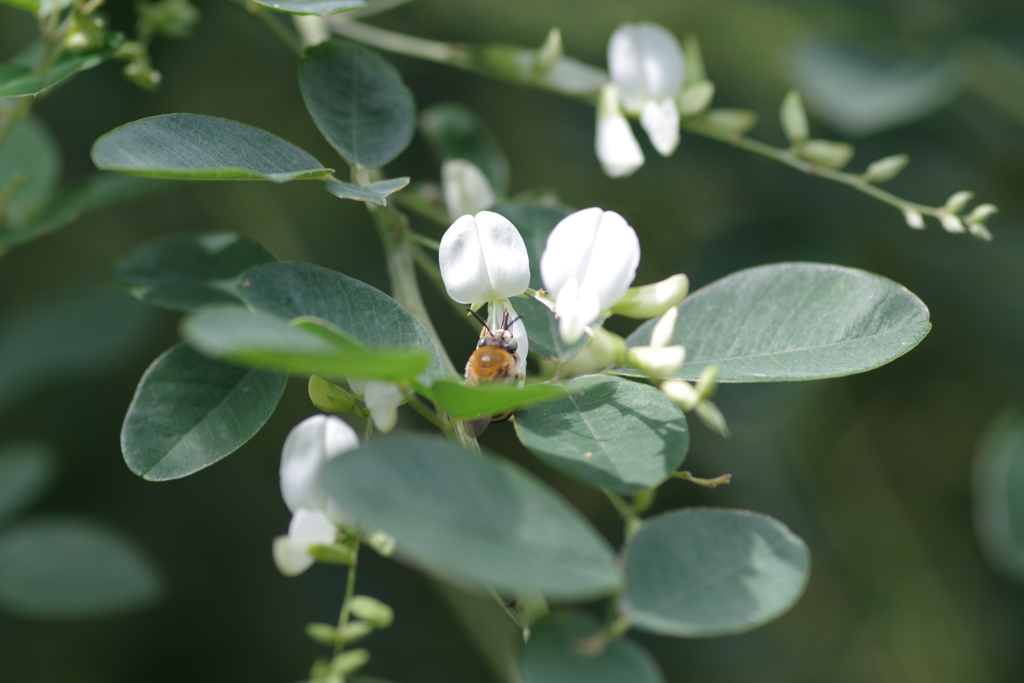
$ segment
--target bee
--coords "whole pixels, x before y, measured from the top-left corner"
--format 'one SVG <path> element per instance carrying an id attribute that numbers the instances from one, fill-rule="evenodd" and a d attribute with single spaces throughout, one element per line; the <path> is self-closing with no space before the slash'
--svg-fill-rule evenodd
<path id="1" fill-rule="evenodd" d="M 473 385 L 492 382 L 509 382 L 523 379 L 523 374 L 519 369 L 518 342 L 513 338 L 511 326 L 521 318 L 509 319 L 509 313 L 505 311 L 500 329 L 491 330 L 485 321 L 474 312 L 470 311 L 484 325 L 477 347 L 468 359 L 465 369 L 466 384 Z M 501 415 L 480 418 L 468 421 L 467 426 L 474 438 L 482 434 L 490 423 L 505 421 L 512 415 L 510 411 Z"/>

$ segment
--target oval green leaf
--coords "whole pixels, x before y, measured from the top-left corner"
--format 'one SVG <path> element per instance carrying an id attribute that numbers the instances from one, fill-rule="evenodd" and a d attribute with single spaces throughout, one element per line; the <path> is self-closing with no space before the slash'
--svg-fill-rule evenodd
<path id="1" fill-rule="evenodd" d="M 434 383 L 430 390 L 432 400 L 454 418 L 461 420 L 492 415 L 497 415 L 539 402 L 549 401 L 567 395 L 566 388 L 556 384 L 544 383 L 520 387 L 512 385 L 495 383 L 475 385 L 468 385 L 460 381 L 448 380 L 441 380 Z"/>
<path id="2" fill-rule="evenodd" d="M 336 40 L 309 48 L 305 58 L 301 61 L 299 74 L 302 93 L 306 106 L 322 134 L 350 164 L 368 168 L 382 167 L 396 157 L 411 143 L 415 125 L 415 103 L 411 92 L 404 83 L 397 69 L 376 52 L 356 44 Z"/>
<path id="3" fill-rule="evenodd" d="M 1024 581 L 1024 407 L 1016 405 L 1004 409 L 986 429 L 978 445 L 973 468 L 973 519 L 980 545 L 990 563 L 1001 572 L 1019 581 Z"/>
<path id="4" fill-rule="evenodd" d="M 350 340 L 336 337 L 337 332 L 307 323 L 296 325 L 266 314 L 252 312 L 240 306 L 222 305 L 204 308 L 185 318 L 181 326 L 182 337 L 206 356 L 246 365 L 304 376 L 316 375 L 327 378 L 341 380 L 351 377 L 399 382 L 413 379 L 429 365 L 429 357 L 425 352 L 418 350 L 366 351 Z"/>
<path id="5" fill-rule="evenodd" d="M 783 263 L 756 267 L 732 274 L 697 291 L 680 304 L 677 326 L 671 343 L 686 346 L 686 360 L 674 377 L 695 381 L 710 364 L 720 366 L 719 382 L 759 382 L 811 380 L 849 375 L 877 368 L 907 353 L 923 339 L 930 329 L 928 307 L 907 289 L 886 278 L 856 269 L 816 263 Z M 647 345 L 656 320 L 650 320 L 627 338 L 630 347 Z M 642 373 L 625 367 L 616 373 L 640 377 Z"/>
<path id="6" fill-rule="evenodd" d="M 600 376 L 592 379 L 598 384 L 580 393 L 520 410 L 515 417 L 516 432 L 521 442 L 544 462 L 564 473 L 592 486 L 620 493 L 631 493 L 655 487 L 667 480 L 683 461 L 688 450 L 689 438 L 686 420 L 681 410 L 660 391 L 650 385 L 615 377 Z"/>
<path id="7" fill-rule="evenodd" d="M 257 4 L 277 11 L 294 14 L 326 16 L 358 8 L 366 5 L 368 0 L 252 0 Z"/>
<path id="8" fill-rule="evenodd" d="M 9 230 L 20 230 L 41 211 L 52 195 L 60 175 L 61 160 L 60 149 L 48 128 L 37 117 L 29 117 L 18 122 L 12 129 L 9 136 L 0 148 L 0 198 L 0 207 L 7 207 L 5 212 L 0 208 L 0 234 Z"/>
<path id="9" fill-rule="evenodd" d="M 34 96 L 56 85 L 80 70 L 86 70 L 97 66 L 112 54 L 113 50 L 106 50 L 100 53 L 81 55 L 67 55 L 57 61 L 50 69 L 43 73 L 37 73 L 33 68 L 16 64 L 0 64 L 0 99 L 12 97 Z"/>
<path id="10" fill-rule="evenodd" d="M 13 614 L 41 620 L 93 618 L 132 611 L 149 605 L 161 594 L 162 582 L 151 562 L 123 537 L 102 525 L 75 518 L 37 519 L 21 524 L 0 535 L 0 607 Z"/>
<path id="11" fill-rule="evenodd" d="M 133 472 L 148 480 L 159 481 L 181 478 L 209 466 L 238 449 L 256 433 L 271 416 L 283 392 L 286 376 L 226 364 L 206 358 L 183 344 L 178 344 L 156 359 L 141 379 L 122 426 L 121 445 L 126 463 Z"/>
<path id="12" fill-rule="evenodd" d="M 683 637 L 718 636 L 745 632 L 775 619 L 792 607 L 802 594 L 809 578 L 810 554 L 804 542 L 780 522 L 768 516 L 740 510 L 689 508 L 659 515 L 648 520 L 627 547 L 625 556 L 626 586 L 620 605 L 623 614 L 639 628 L 658 634 Z"/>
<path id="13" fill-rule="evenodd" d="M 372 203 L 381 206 L 386 206 L 388 196 L 408 185 L 410 181 L 410 177 L 403 177 L 375 182 L 362 187 L 356 184 L 339 181 L 327 181 L 323 183 L 323 187 L 332 194 L 340 198 Z"/>
<path id="14" fill-rule="evenodd" d="M 92 160 L 99 169 L 153 178 L 200 180 L 266 180 L 279 183 L 297 179 L 319 178 L 333 172 L 303 150 L 265 131 L 240 123 L 215 117 L 190 114 L 169 114 L 142 119 L 119 127 L 99 138 L 92 148 Z"/>
<path id="15" fill-rule="evenodd" d="M 520 671 L 525 683 L 662 683 L 665 679 L 652 655 L 633 641 L 623 638 L 612 640 L 602 648 L 594 646 L 592 639 L 601 636 L 603 630 L 592 616 L 577 610 L 553 613 L 531 629 L 530 638 L 520 653 Z"/>
<path id="16" fill-rule="evenodd" d="M 208 233 L 200 235 L 181 235 L 166 237 L 143 245 L 116 265 L 115 276 L 119 284 L 135 297 L 149 304 L 180 311 L 189 311 L 208 304 L 230 302 L 238 302 L 237 285 L 242 274 L 252 266 L 275 261 L 274 256 L 255 240 L 233 233 Z"/>
<path id="17" fill-rule="evenodd" d="M 492 133 L 474 113 L 462 104 L 455 102 L 442 102 L 424 109 L 419 116 L 419 128 L 434 152 L 439 162 L 449 159 L 465 159 L 477 166 L 486 176 L 497 196 L 504 196 L 509 191 L 510 175 L 510 165 Z"/>
<path id="18" fill-rule="evenodd" d="M 286 319 L 310 316 L 326 320 L 370 350 L 393 349 L 418 349 L 430 354 L 430 364 L 419 379 L 428 386 L 436 380 L 447 376 L 442 353 L 427 332 L 414 317 L 392 298 L 369 285 L 340 273 L 309 264 L 297 263 L 273 263 L 255 267 L 245 273 L 239 292 L 246 304 L 255 310 Z"/>
<path id="19" fill-rule="evenodd" d="M 4 445 L 0 450 L 0 522 L 25 509 L 43 493 L 52 480 L 56 470 L 56 460 L 50 449 L 44 443 L 28 441 Z"/>
<path id="20" fill-rule="evenodd" d="M 327 464 L 322 480 L 330 496 L 363 527 L 391 534 L 396 540 L 396 556 L 443 579 L 481 589 L 490 587 L 507 594 L 519 591 L 538 592 L 552 599 L 582 599 L 607 595 L 618 586 L 620 578 L 611 547 L 584 518 L 544 484 L 515 465 L 490 455 L 475 455 L 458 448 L 444 439 L 428 437 L 402 437 L 376 440 Z"/>

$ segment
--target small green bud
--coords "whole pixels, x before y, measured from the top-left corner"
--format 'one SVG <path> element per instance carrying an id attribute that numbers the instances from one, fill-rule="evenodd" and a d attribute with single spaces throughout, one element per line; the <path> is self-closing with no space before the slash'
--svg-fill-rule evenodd
<path id="1" fill-rule="evenodd" d="M 998 212 L 998 208 L 994 205 L 990 203 L 986 203 L 976 206 L 966 219 L 967 224 L 984 223 L 990 217 Z"/>
<path id="2" fill-rule="evenodd" d="M 872 183 L 878 183 L 885 182 L 894 178 L 906 167 L 909 162 L 909 156 L 905 154 L 900 154 L 883 158 L 871 163 L 862 176 L 865 181 Z"/>
<path id="3" fill-rule="evenodd" d="M 394 611 L 390 606 L 372 597 L 363 595 L 358 595 L 353 597 L 350 603 L 350 607 L 352 614 L 377 628 L 388 628 L 394 621 Z"/>
<path id="4" fill-rule="evenodd" d="M 309 550 L 311 555 L 319 562 L 327 564 L 352 565 L 354 557 L 352 549 L 346 545 L 340 544 L 330 545 L 332 546 L 320 545 L 311 546 Z"/>
<path id="5" fill-rule="evenodd" d="M 351 621 L 338 629 L 338 640 L 344 643 L 351 643 L 366 637 L 374 631 L 374 626 L 364 621 Z"/>
<path id="6" fill-rule="evenodd" d="M 650 341 L 650 346 L 656 348 L 662 348 L 668 346 L 672 340 L 675 330 L 678 317 L 678 308 L 672 307 L 657 321 L 652 331 Z"/>
<path id="7" fill-rule="evenodd" d="M 153 90 L 158 86 L 162 79 L 162 75 L 146 63 L 132 62 L 125 66 L 123 72 L 126 78 L 139 87 L 145 90 Z"/>
<path id="8" fill-rule="evenodd" d="M 710 106 L 715 94 L 715 84 L 706 80 L 700 80 L 687 85 L 681 92 L 677 99 L 678 108 L 681 117 L 688 117 L 700 114 Z"/>
<path id="9" fill-rule="evenodd" d="M 374 532 L 364 542 L 380 555 L 384 557 L 389 557 L 395 552 L 396 541 L 394 537 L 382 532 Z"/>
<path id="10" fill-rule="evenodd" d="M 971 235 L 984 241 L 993 241 L 993 236 L 983 223 L 969 223 L 967 228 Z"/>
<path id="11" fill-rule="evenodd" d="M 170 38 L 187 38 L 200 18 L 199 10 L 188 0 L 160 0 L 156 3 L 141 2 L 136 5 L 140 25 L 149 27 L 151 31 L 159 35 Z"/>
<path id="12" fill-rule="evenodd" d="M 542 76 L 548 73 L 564 55 L 564 51 L 560 29 L 556 27 L 552 27 L 541 46 L 535 54 L 533 67 L 534 73 L 538 76 Z"/>
<path id="13" fill-rule="evenodd" d="M 685 60 L 685 82 L 691 84 L 706 80 L 707 76 L 699 40 L 695 34 L 688 34 L 683 41 L 683 49 Z"/>
<path id="14" fill-rule="evenodd" d="M 302 41 L 303 47 L 307 48 L 318 45 L 331 40 L 332 36 L 331 28 L 324 17 L 313 15 L 293 15 L 292 19 L 296 29 L 300 36 Z"/>
<path id="15" fill-rule="evenodd" d="M 696 390 L 704 400 L 712 397 L 716 391 L 717 387 L 717 379 L 720 368 L 716 365 L 710 365 L 703 370 L 700 375 L 696 384 Z"/>
<path id="16" fill-rule="evenodd" d="M 330 664 L 330 671 L 335 674 L 346 675 L 355 671 L 369 662 L 370 656 L 367 650 L 363 649 L 357 649 L 344 652 L 335 657 Z"/>
<path id="17" fill-rule="evenodd" d="M 627 349 L 625 340 L 621 337 L 600 327 L 593 327 L 594 335 L 584 348 L 574 357 L 562 364 L 562 370 L 563 376 L 568 377 L 590 374 L 602 371 L 610 365 L 624 362 Z"/>
<path id="18" fill-rule="evenodd" d="M 780 109 L 780 119 L 785 135 L 792 145 L 799 147 L 809 138 L 809 126 L 802 99 L 798 91 L 790 90 L 784 97 Z"/>
<path id="19" fill-rule="evenodd" d="M 687 276 L 683 274 L 677 274 L 659 282 L 643 286 L 630 288 L 623 297 L 612 309 L 613 313 L 633 318 L 646 319 L 662 316 L 669 309 L 678 306 L 688 294 L 689 282 Z"/>
<path id="20" fill-rule="evenodd" d="M 799 156 L 806 160 L 824 167 L 840 170 L 852 159 L 855 151 L 853 146 L 848 143 L 819 139 L 806 140 L 799 150 Z"/>
<path id="21" fill-rule="evenodd" d="M 646 376 L 657 379 L 668 377 L 682 365 L 685 359 L 685 348 L 679 344 L 660 348 L 649 346 L 639 346 L 629 349 L 626 357 L 628 364 L 644 372 Z"/>
<path id="22" fill-rule="evenodd" d="M 940 222 L 944 229 L 951 233 L 958 234 L 965 232 L 965 228 L 959 217 L 954 213 L 944 212 L 940 217 Z"/>
<path id="23" fill-rule="evenodd" d="M 306 626 L 306 634 L 313 640 L 323 645 L 332 645 L 338 642 L 338 631 L 334 626 L 324 623 L 311 623 Z"/>
<path id="24" fill-rule="evenodd" d="M 912 209 L 905 209 L 903 212 L 905 220 L 910 228 L 917 230 L 925 229 L 925 224 L 923 216 L 919 211 Z"/>
<path id="25" fill-rule="evenodd" d="M 309 398 L 316 408 L 326 413 L 334 413 L 338 414 L 351 411 L 355 406 L 355 398 L 346 390 L 317 376 L 311 375 L 308 385 Z"/>
<path id="26" fill-rule="evenodd" d="M 723 415 L 714 403 L 708 400 L 702 400 L 695 408 L 695 413 L 707 427 L 718 433 L 725 438 L 729 438 L 730 433 Z"/>
<path id="27" fill-rule="evenodd" d="M 673 379 L 662 382 L 659 387 L 664 394 L 671 400 L 681 407 L 685 411 L 692 411 L 701 401 L 701 397 L 693 385 L 686 381 Z"/>
<path id="28" fill-rule="evenodd" d="M 944 206 L 945 210 L 951 214 L 959 214 L 966 206 L 970 200 L 974 197 L 974 193 L 969 191 L 959 191 L 950 196 L 947 200 Z"/>
<path id="29" fill-rule="evenodd" d="M 730 134 L 740 136 L 752 129 L 757 124 L 758 118 L 756 112 L 744 109 L 726 108 L 710 109 L 705 115 L 704 121 L 712 126 Z"/>

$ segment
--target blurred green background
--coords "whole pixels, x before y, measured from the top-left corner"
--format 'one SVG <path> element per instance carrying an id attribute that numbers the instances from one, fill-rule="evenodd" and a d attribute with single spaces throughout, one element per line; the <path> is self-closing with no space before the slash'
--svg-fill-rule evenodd
<path id="1" fill-rule="evenodd" d="M 808 592 L 791 612 L 766 628 L 742 636 L 690 641 L 635 635 L 657 655 L 669 681 L 950 683 L 1012 681 L 1024 679 L 1024 589 L 987 565 L 971 525 L 970 470 L 975 443 L 994 413 L 1018 396 L 1024 369 L 1024 13 L 1018 0 L 695 0 L 688 2 L 418 0 L 371 22 L 435 39 L 539 45 L 551 26 L 560 26 L 568 54 L 603 67 L 606 38 L 624 20 L 649 20 L 700 37 L 718 106 L 751 107 L 763 115 L 752 136 L 782 145 L 776 110 L 785 91 L 798 84 L 811 111 L 813 135 L 855 142 L 854 170 L 888 154 L 907 152 L 912 164 L 888 189 L 909 199 L 940 205 L 951 192 L 969 188 L 1000 207 L 991 244 L 945 233 L 933 222 L 925 232 L 910 231 L 897 211 L 860 194 L 714 142 L 685 135 L 676 156 L 664 160 L 646 146 L 648 163 L 629 180 L 606 179 L 593 156 L 593 107 L 415 60 L 391 56 L 422 107 L 447 99 L 462 102 L 484 118 L 512 161 L 512 192 L 548 188 L 573 207 L 600 206 L 625 214 L 642 239 L 641 284 L 685 271 L 696 288 L 743 267 L 785 260 L 830 262 L 877 272 L 906 286 L 930 306 L 934 330 L 913 353 L 866 375 L 804 384 L 722 387 L 717 398 L 734 435 L 726 442 L 692 420 L 693 442 L 685 467 L 701 477 L 732 472 L 733 484 L 710 492 L 679 481 L 665 485 L 655 510 L 698 504 L 744 507 L 774 515 L 809 542 L 815 564 Z M 150 360 L 176 340 L 176 316 L 140 305 L 110 286 L 112 265 L 137 246 L 164 234 L 232 230 L 260 240 L 281 260 L 313 261 L 387 289 L 382 252 L 365 209 L 330 196 L 313 183 L 187 183 L 154 198 L 90 214 L 59 232 L 12 250 L 0 260 L 0 332 L 7 334 L 33 315 L 60 317 L 90 300 L 108 316 L 69 324 L 63 345 L 25 347 L 0 359 L 0 441 L 43 439 L 59 455 L 59 476 L 31 514 L 67 512 L 101 520 L 134 539 L 162 570 L 167 590 L 158 605 L 133 615 L 78 622 L 41 622 L 0 614 L 0 680 L 16 682 L 296 681 L 322 650 L 303 635 L 306 622 L 334 620 L 343 590 L 344 571 L 319 566 L 297 580 L 280 577 L 270 560 L 270 539 L 286 530 L 289 516 L 276 487 L 280 445 L 291 426 L 314 410 L 297 380 L 264 430 L 232 457 L 186 480 L 151 484 L 130 473 L 119 454 L 119 427 L 137 381 Z M 88 152 L 94 139 L 118 125 L 149 115 L 186 111 L 234 119 L 271 131 L 331 164 L 340 163 L 301 105 L 294 57 L 249 16 L 227 2 L 201 2 L 202 21 L 189 41 L 157 41 L 152 56 L 165 81 L 155 94 L 136 90 L 111 63 L 79 75 L 38 103 L 34 111 L 52 128 L 64 151 L 63 185 L 75 184 L 93 171 Z M 367 641 L 374 657 L 366 672 L 403 683 L 498 680 L 432 581 L 371 554 L 359 576 L 359 590 L 395 605 L 397 622 Z M 483 445 L 507 454 L 558 487 L 618 543 L 619 521 L 604 497 L 542 466 L 520 447 L 509 424 L 488 430 Z M 457 366 L 476 340 L 425 281 L 428 302 Z M 0 61 L 8 59 L 36 35 L 30 15 L 0 5 Z M 436 181 L 440 170 L 419 136 L 387 173 Z M 127 31 L 134 21 L 131 3 L 114 0 L 106 9 L 113 25 Z M 75 356 L 76 341 L 98 337 L 96 354 Z M 402 412 L 403 427 L 423 428 L 415 414 Z M 415 220 L 420 231 L 440 237 L 438 226 Z"/>

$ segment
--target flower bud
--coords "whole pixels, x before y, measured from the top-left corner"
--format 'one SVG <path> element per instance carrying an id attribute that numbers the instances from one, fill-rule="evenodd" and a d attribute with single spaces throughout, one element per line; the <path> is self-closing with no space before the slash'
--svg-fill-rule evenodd
<path id="1" fill-rule="evenodd" d="M 660 282 L 628 289 L 620 301 L 613 307 L 612 312 L 617 314 L 639 319 L 647 319 L 661 316 L 669 309 L 678 306 L 688 294 L 689 282 L 687 276 L 683 274 L 676 274 Z"/>
<path id="2" fill-rule="evenodd" d="M 909 162 L 909 156 L 905 154 L 899 154 L 886 157 L 875 161 L 870 164 L 862 176 L 864 180 L 870 183 L 878 183 L 885 182 L 894 178 L 906 167 Z"/>
<path id="3" fill-rule="evenodd" d="M 447 159 L 442 164 L 441 172 L 443 197 L 450 217 L 455 218 L 466 215 L 474 215 L 494 205 L 497 199 L 495 193 L 486 177 L 479 167 L 466 159 Z"/>
<path id="4" fill-rule="evenodd" d="M 640 346 L 631 348 L 627 353 L 626 357 L 628 364 L 644 372 L 646 376 L 654 378 L 666 378 L 679 369 L 685 359 L 685 347 L 678 345 L 664 347 Z"/>
<path id="5" fill-rule="evenodd" d="M 710 365 L 704 369 L 699 377 L 695 387 L 697 392 L 701 395 L 702 399 L 707 399 L 713 396 L 717 388 L 717 379 L 720 369 L 718 365 Z"/>
<path id="6" fill-rule="evenodd" d="M 371 418 L 375 427 L 382 433 L 389 433 L 397 423 L 398 409 L 407 399 L 402 389 L 395 383 L 377 380 L 367 380 L 349 376 L 348 381 L 350 386 L 355 393 L 363 398 L 363 402 L 370 411 Z"/>
<path id="7" fill-rule="evenodd" d="M 562 364 L 561 369 L 563 377 L 571 377 L 596 373 L 601 371 L 613 364 L 620 364 L 624 362 L 627 349 L 626 343 L 623 338 L 600 327 L 595 327 L 593 336 L 583 349 L 574 357 Z"/>
<path id="8" fill-rule="evenodd" d="M 912 209 L 906 209 L 903 211 L 904 217 L 909 227 L 916 230 L 925 229 L 925 224 L 923 216 L 919 211 Z"/>
<path id="9" fill-rule="evenodd" d="M 313 15 L 293 15 L 293 22 L 297 31 L 301 38 L 303 47 L 308 48 L 331 40 L 332 36 L 331 28 L 324 17 Z"/>
<path id="10" fill-rule="evenodd" d="M 847 165 L 854 155 L 854 147 L 848 143 L 819 139 L 806 140 L 799 150 L 799 156 L 808 161 L 832 169 L 840 169 Z"/>
<path id="11" fill-rule="evenodd" d="M 707 109 L 713 100 L 715 92 L 715 84 L 706 80 L 699 80 L 691 83 L 684 88 L 677 100 L 678 108 L 680 116 L 687 117 L 698 115 Z"/>
<path id="12" fill-rule="evenodd" d="M 344 676 L 353 672 L 365 665 L 370 660 L 370 656 L 367 650 L 363 649 L 356 649 L 343 652 L 335 657 L 331 662 L 329 666 L 330 671 L 334 674 Z"/>
<path id="13" fill-rule="evenodd" d="M 956 214 L 945 212 L 940 217 L 940 221 L 944 229 L 951 233 L 959 234 L 965 232 L 964 224 Z"/>
<path id="14" fill-rule="evenodd" d="M 691 411 L 702 401 L 701 397 L 692 384 L 683 380 L 670 379 L 662 382 L 659 386 L 662 392 L 671 400 L 677 404 L 685 411 Z"/>
<path id="15" fill-rule="evenodd" d="M 355 399 L 351 394 L 340 387 L 317 376 L 311 375 L 308 385 L 308 394 L 311 401 L 318 409 L 326 413 L 343 413 L 351 411 L 355 406 Z"/>
<path id="16" fill-rule="evenodd" d="M 614 84 L 608 83 L 602 87 L 598 100 L 595 148 L 596 154 L 605 174 L 613 178 L 630 176 L 643 165 L 645 158 L 628 121 L 621 112 L 617 90 Z"/>
<path id="17" fill-rule="evenodd" d="M 353 615 L 371 624 L 377 628 L 387 628 L 393 623 L 394 617 L 394 611 L 390 606 L 372 597 L 363 595 L 358 595 L 353 597 L 350 603 L 350 608 Z"/>
<path id="18" fill-rule="evenodd" d="M 345 643 L 353 642 L 361 639 L 372 633 L 374 629 L 372 625 L 364 621 L 351 621 L 338 629 L 338 635 L 340 640 Z"/>
<path id="19" fill-rule="evenodd" d="M 711 126 L 731 135 L 741 136 L 756 126 L 758 119 L 756 112 L 744 109 L 728 108 L 716 108 L 708 111 L 705 116 L 704 121 Z"/>
<path id="20" fill-rule="evenodd" d="M 780 109 L 780 119 L 784 133 L 792 145 L 800 146 L 809 138 L 809 126 L 802 99 L 798 91 L 790 90 L 783 99 Z"/>
<path id="21" fill-rule="evenodd" d="M 662 348 L 669 345 L 673 338 L 678 317 L 678 308 L 670 308 L 658 321 L 653 328 L 650 340 L 650 346 L 656 348 Z"/>
<path id="22" fill-rule="evenodd" d="M 998 212 L 998 208 L 994 205 L 990 203 L 987 203 L 976 206 L 966 219 L 968 224 L 979 223 L 984 223 L 990 217 Z"/>
<path id="23" fill-rule="evenodd" d="M 393 554 L 396 546 L 396 541 L 394 537 L 382 532 L 373 532 L 366 539 L 366 544 L 383 557 L 388 557 Z"/>
<path id="24" fill-rule="evenodd" d="M 960 213 L 974 196 L 974 193 L 970 191 L 959 191 L 950 196 L 944 205 L 945 211 L 951 214 L 956 214 Z"/>
<path id="25" fill-rule="evenodd" d="M 729 438 L 730 434 L 724 416 L 714 403 L 708 400 L 702 400 L 695 408 L 695 413 L 705 425 L 725 438 Z"/>
<path id="26" fill-rule="evenodd" d="M 993 236 L 983 223 L 969 223 L 967 228 L 971 235 L 984 241 L 993 241 Z"/>
<path id="27" fill-rule="evenodd" d="M 547 35 L 544 42 L 537 51 L 534 58 L 534 73 L 539 76 L 547 74 L 564 55 L 564 51 L 561 33 L 559 28 L 553 26 Z"/>
<path id="28" fill-rule="evenodd" d="M 332 645 L 338 641 L 338 631 L 334 626 L 324 623 L 311 623 L 306 626 L 305 632 L 311 639 L 323 645 Z"/>

